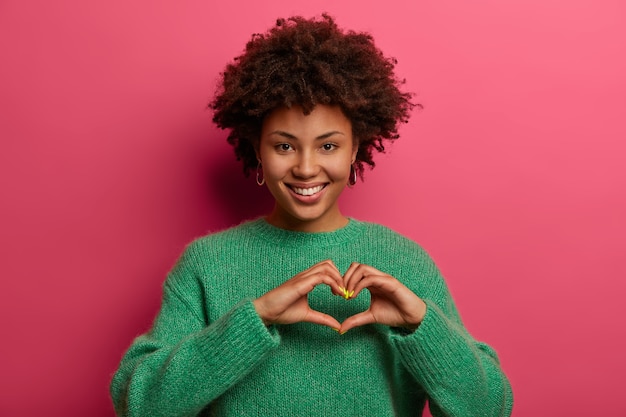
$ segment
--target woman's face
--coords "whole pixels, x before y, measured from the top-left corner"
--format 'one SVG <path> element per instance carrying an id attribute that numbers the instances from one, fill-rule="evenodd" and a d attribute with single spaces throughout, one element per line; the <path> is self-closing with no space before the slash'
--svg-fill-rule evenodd
<path id="1" fill-rule="evenodd" d="M 267 219 L 270 224 L 287 229 L 314 232 L 335 230 L 346 225 L 347 220 L 339 211 L 338 198 L 349 180 L 350 168 L 355 159 L 357 150 L 353 140 L 351 123 L 337 106 L 317 105 L 309 115 L 304 115 L 301 108 L 297 106 L 276 109 L 266 117 L 263 123 L 258 152 L 267 186 L 275 199 L 275 207 Z"/>

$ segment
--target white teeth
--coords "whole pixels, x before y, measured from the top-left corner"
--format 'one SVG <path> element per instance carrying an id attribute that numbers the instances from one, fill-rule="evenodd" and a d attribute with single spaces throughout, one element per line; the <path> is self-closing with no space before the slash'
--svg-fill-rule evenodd
<path id="1" fill-rule="evenodd" d="M 310 188 L 304 188 L 292 187 L 295 193 L 301 195 L 305 196 L 309 196 L 318 193 L 325 187 L 322 185 Z"/>

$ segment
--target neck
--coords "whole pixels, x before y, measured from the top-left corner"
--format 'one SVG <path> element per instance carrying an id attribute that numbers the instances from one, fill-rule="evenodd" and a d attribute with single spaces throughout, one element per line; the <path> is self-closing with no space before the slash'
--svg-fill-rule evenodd
<path id="1" fill-rule="evenodd" d="M 349 219 L 341 214 L 339 211 L 331 216 L 326 216 L 312 220 L 300 219 L 286 215 L 277 206 L 265 219 L 268 223 L 276 227 L 287 230 L 313 233 L 326 232 L 330 232 L 344 227 L 349 223 Z"/>

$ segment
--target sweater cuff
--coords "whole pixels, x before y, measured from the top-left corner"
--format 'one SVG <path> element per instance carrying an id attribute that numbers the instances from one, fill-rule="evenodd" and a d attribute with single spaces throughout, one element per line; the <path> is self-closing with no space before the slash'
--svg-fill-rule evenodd
<path id="1" fill-rule="evenodd" d="M 200 344 L 200 356 L 213 363 L 218 363 L 222 365 L 212 368 L 215 373 L 212 377 L 229 385 L 235 382 L 265 358 L 269 352 L 279 345 L 280 337 L 277 330 L 273 328 L 267 328 L 257 313 L 251 300 L 245 298 L 224 315 L 203 330 L 206 336 Z"/>
<path id="2" fill-rule="evenodd" d="M 416 331 L 409 333 L 395 329 L 390 329 L 389 339 L 391 344 L 399 353 L 406 367 L 426 389 L 437 387 L 444 387 L 458 381 L 460 375 L 465 374 L 464 378 L 476 374 L 462 369 L 463 365 L 475 366 L 477 360 L 473 341 L 460 325 L 451 321 L 436 304 L 428 300 L 424 300 L 427 305 L 427 312 L 422 322 Z"/>

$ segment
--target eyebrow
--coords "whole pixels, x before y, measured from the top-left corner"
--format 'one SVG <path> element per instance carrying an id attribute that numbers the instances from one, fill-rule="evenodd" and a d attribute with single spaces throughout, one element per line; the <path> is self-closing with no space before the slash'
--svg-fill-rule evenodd
<path id="1" fill-rule="evenodd" d="M 277 130 L 269 133 L 269 135 L 277 135 L 293 140 L 297 140 L 299 139 L 295 136 L 287 132 L 281 130 Z M 315 140 L 323 140 L 337 134 L 345 136 L 345 134 L 339 131 L 331 131 L 326 133 L 325 133 L 316 137 Z"/>

